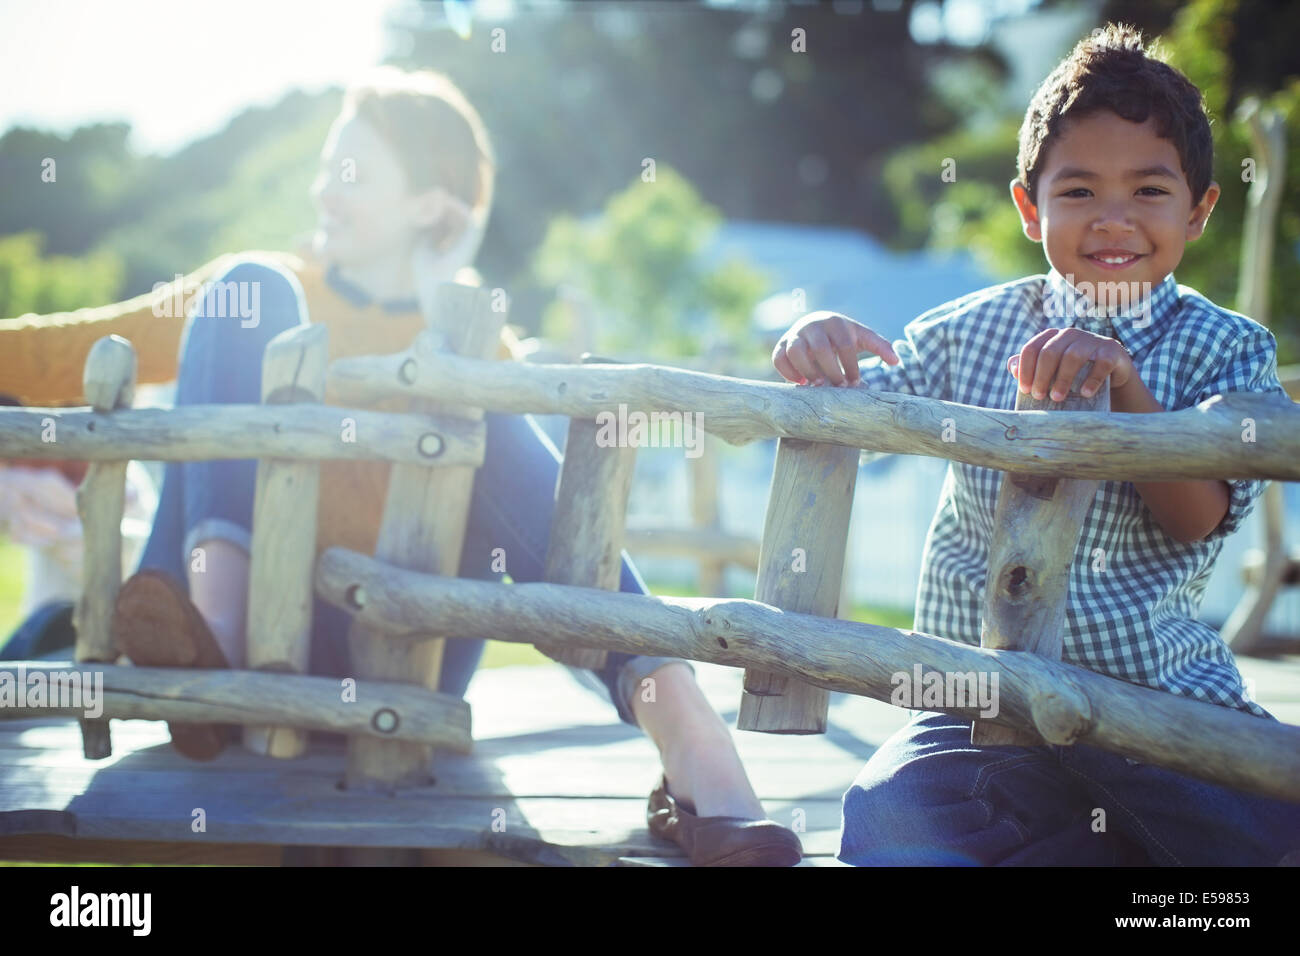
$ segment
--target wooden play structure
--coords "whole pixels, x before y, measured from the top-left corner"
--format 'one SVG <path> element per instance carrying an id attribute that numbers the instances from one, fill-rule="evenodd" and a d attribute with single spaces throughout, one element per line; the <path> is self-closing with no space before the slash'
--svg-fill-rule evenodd
<path id="1" fill-rule="evenodd" d="M 24 839 L 58 838 L 64 858 L 79 860 L 78 841 L 114 842 L 129 860 L 131 847 L 185 847 L 184 859 L 247 860 L 253 847 L 285 849 L 285 859 L 361 863 L 416 862 L 415 850 L 470 852 L 538 863 L 609 863 L 582 841 L 605 823 L 565 824 L 526 814 L 459 794 L 439 802 L 439 784 L 429 785 L 433 751 L 465 755 L 471 748 L 469 705 L 436 692 L 443 641 L 468 636 L 537 644 L 556 659 L 595 667 L 609 650 L 686 658 L 745 669 L 738 727 L 782 736 L 824 733 L 831 691 L 889 701 L 897 672 L 1000 675 L 1000 714 L 979 720 L 978 705 L 940 709 L 975 719 L 975 741 L 1093 745 L 1216 782 L 1300 801 L 1300 728 L 1111 679 L 1061 662 L 1066 575 L 1098 481 L 1236 477 L 1300 481 L 1300 407 L 1283 399 L 1234 393 L 1170 414 L 1110 415 L 1107 393 L 1057 404 L 1020 397 L 1016 411 L 977 408 L 907 395 L 765 383 L 652 365 L 531 365 L 490 361 L 504 319 L 484 289 L 441 286 L 425 330 L 405 353 L 326 362 L 326 329 L 307 325 L 279 335 L 264 355 L 263 405 L 131 409 L 134 350 L 120 338 L 101 339 L 86 361 L 86 409 L 0 409 L 0 456 L 93 461 L 78 498 L 86 539 L 85 592 L 77 611 L 76 664 L 5 662 L 0 673 L 103 674 L 103 713 L 91 721 L 76 707 L 7 708 L 0 716 L 26 721 L 79 718 L 83 754 L 48 765 L 0 767 L 0 857 Z M 246 671 L 195 671 L 117 665 L 108 624 L 122 575 L 119 543 L 125 461 L 258 458 Z M 860 449 L 935 456 L 1006 471 L 992 546 L 983 648 L 931 635 L 835 619 Z M 634 448 L 598 442 L 600 416 L 622 406 L 669 416 L 700 412 L 705 430 L 730 443 L 779 438 L 753 600 L 643 596 L 616 592 Z M 562 414 L 572 419 L 542 583 L 506 584 L 456 578 L 475 466 L 483 460 L 483 411 Z M 109 719 L 205 721 L 245 726 L 228 768 L 256 769 L 255 786 L 216 772 L 176 777 L 187 761 L 169 752 L 151 754 L 172 777 L 130 775 L 136 754 L 87 778 L 85 767 L 114 755 Z M 314 558 L 320 459 L 382 459 L 394 465 L 376 554 L 333 548 Z M 353 685 L 306 674 L 313 593 L 352 612 Z M 619 858 L 674 855 L 642 834 Z M 343 752 L 312 749 L 312 730 L 347 735 Z M 367 411 L 368 401 L 398 396 L 411 403 L 406 414 Z M 326 383 L 347 407 L 321 405 Z M 205 829 L 191 825 L 197 807 L 204 808 Z M 1247 418 L 1256 440 L 1242 440 Z"/>

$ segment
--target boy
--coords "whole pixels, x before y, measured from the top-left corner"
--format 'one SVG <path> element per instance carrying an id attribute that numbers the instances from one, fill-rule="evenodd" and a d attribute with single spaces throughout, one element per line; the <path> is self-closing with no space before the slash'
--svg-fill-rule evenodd
<path id="1" fill-rule="evenodd" d="M 860 385 L 992 408 L 1014 409 L 1017 389 L 1060 400 L 1088 360 L 1094 369 L 1080 391 L 1089 396 L 1109 376 L 1113 412 L 1174 411 L 1235 390 L 1287 396 L 1276 378 L 1276 341 L 1266 328 L 1174 283 L 1186 242 L 1200 237 L 1220 190 L 1211 180 L 1212 140 L 1200 93 L 1183 75 L 1150 55 L 1136 29 L 1112 24 L 1081 41 L 1036 91 L 1021 128 L 1017 179 L 1010 185 L 1026 236 L 1043 244 L 1052 271 L 969 294 L 910 322 L 897 346 L 841 315 L 814 312 L 791 327 L 773 352 L 774 365 L 787 379 L 803 384 Z M 873 755 L 844 798 L 841 860 L 858 865 L 1209 864 L 1272 865 L 1300 846 L 1300 805 L 1240 793 L 1091 747 L 973 747 L 968 720 L 920 711 Z M 1231 653 L 1214 630 L 1196 619 L 1206 582 L 1225 539 L 1250 513 L 1263 481 L 1104 482 L 1085 522 L 1071 571 L 1064 653 L 1066 662 L 1117 678 L 1273 719 L 1246 695 Z M 927 539 L 914 625 L 921 632 L 978 644 L 989 546 L 1001 472 L 952 462 Z M 1104 572 L 1087 559 L 1099 547 L 1107 558 Z M 859 365 L 862 350 L 885 359 Z"/>

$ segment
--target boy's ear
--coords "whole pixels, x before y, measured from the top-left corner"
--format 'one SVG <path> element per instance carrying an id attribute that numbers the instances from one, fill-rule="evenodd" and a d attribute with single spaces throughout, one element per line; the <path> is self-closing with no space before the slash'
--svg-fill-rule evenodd
<path id="1" fill-rule="evenodd" d="M 1020 216 L 1024 233 L 1031 241 L 1042 242 L 1042 234 L 1041 227 L 1036 206 L 1030 200 L 1026 187 L 1018 179 L 1011 181 L 1010 186 L 1012 197 Z"/>
<path id="2" fill-rule="evenodd" d="M 1220 186 L 1212 180 L 1201 200 L 1191 211 L 1186 234 L 1187 241 L 1192 241 L 1199 238 L 1203 233 L 1209 217 L 1220 195 Z"/>

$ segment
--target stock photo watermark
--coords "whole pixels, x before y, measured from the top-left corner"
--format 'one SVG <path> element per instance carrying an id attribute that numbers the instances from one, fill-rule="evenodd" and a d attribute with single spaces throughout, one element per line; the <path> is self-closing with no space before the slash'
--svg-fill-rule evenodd
<path id="1" fill-rule="evenodd" d="M 913 665 L 912 672 L 900 671 L 892 673 L 890 681 L 894 688 L 890 697 L 891 704 L 904 708 L 926 710 L 964 708 L 979 708 L 979 715 L 984 718 L 994 718 L 999 714 L 999 672 L 959 672 L 925 671 L 920 662 Z"/>
<path id="2" fill-rule="evenodd" d="M 42 709 L 81 710 L 84 718 L 93 719 L 103 714 L 103 672 L 76 670 L 34 670 L 29 673 L 23 664 L 12 670 L 0 670 L 0 709 Z"/>
<path id="3" fill-rule="evenodd" d="M 51 898 L 50 925 L 54 927 L 131 927 L 133 936 L 148 936 L 151 931 L 152 894 L 147 892 L 119 893 L 82 892 L 78 885 L 72 885 L 68 893 L 56 893 Z"/>
<path id="4" fill-rule="evenodd" d="M 261 283 L 257 281 L 218 280 L 207 283 L 187 298 L 184 293 L 183 276 L 177 273 L 172 283 L 156 282 L 152 290 L 156 297 L 152 306 L 152 312 L 155 317 L 182 318 L 187 316 L 195 301 L 210 301 L 212 305 L 210 316 L 216 318 L 238 318 L 242 328 L 256 328 L 260 323 L 261 299 Z M 171 295 L 160 295 L 171 286 Z"/>
<path id="5" fill-rule="evenodd" d="M 1153 320 L 1151 308 L 1152 284 L 1146 281 L 1091 282 L 1086 280 L 1077 281 L 1073 275 L 1065 275 L 1066 287 L 1064 292 L 1050 291 L 1043 299 L 1044 316 L 1049 319 L 1116 317 L 1133 315 L 1135 328 L 1146 328 Z"/>
<path id="6" fill-rule="evenodd" d="M 699 412 L 667 412 L 655 411 L 648 413 L 638 410 L 629 411 L 626 404 L 620 402 L 617 413 L 606 410 L 598 413 L 595 417 L 598 428 L 596 435 L 596 446 L 604 448 L 680 447 L 685 449 L 685 457 L 693 459 L 702 456 L 704 437 L 702 421 L 703 415 Z"/>

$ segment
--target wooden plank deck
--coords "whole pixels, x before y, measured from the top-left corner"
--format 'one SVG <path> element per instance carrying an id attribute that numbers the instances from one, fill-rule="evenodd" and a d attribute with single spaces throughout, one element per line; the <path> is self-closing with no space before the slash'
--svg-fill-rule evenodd
<path id="1" fill-rule="evenodd" d="M 471 756 L 437 755 L 432 786 L 391 799 L 340 790 L 344 756 L 341 742 L 317 739 L 308 758 L 279 762 L 232 746 L 217 760 L 200 765 L 172 752 L 164 724 L 142 721 L 113 721 L 114 757 L 98 763 L 82 759 L 78 724 L 66 719 L 0 721 L 0 859 L 280 864 L 282 846 L 294 847 L 287 861 L 338 862 L 338 851 L 318 847 L 419 847 L 426 863 L 520 865 L 686 865 L 676 845 L 653 838 L 645 828 L 645 801 L 658 776 L 655 748 L 639 731 L 618 722 L 606 700 L 580 688 L 562 667 L 497 668 L 477 673 L 467 696 L 473 708 L 475 751 Z M 804 820 L 805 865 L 836 865 L 841 795 L 879 744 L 906 721 L 907 712 L 869 699 L 833 694 L 826 736 L 780 736 L 735 732 L 736 743 L 769 817 L 788 826 Z M 1271 660 L 1244 658 L 1241 665 L 1262 703 L 1281 720 L 1300 725 L 1300 655 Z M 698 679 L 712 703 L 733 725 L 740 695 L 740 670 L 697 663 Z M 203 833 L 191 828 L 198 808 L 207 818 Z"/>

